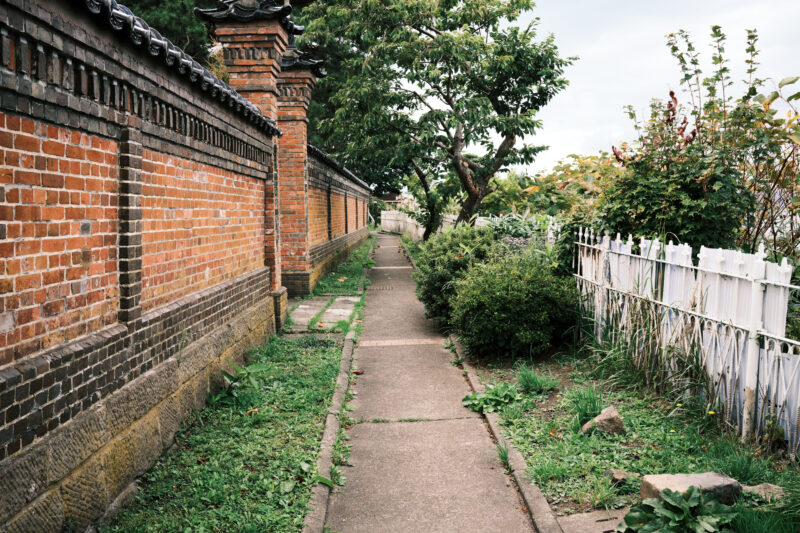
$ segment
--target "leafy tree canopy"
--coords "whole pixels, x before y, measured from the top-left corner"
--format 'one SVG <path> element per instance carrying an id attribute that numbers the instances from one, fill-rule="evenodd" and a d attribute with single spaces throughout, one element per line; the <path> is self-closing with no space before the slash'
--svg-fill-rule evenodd
<path id="1" fill-rule="evenodd" d="M 510 165 L 530 162 L 542 148 L 522 144 L 522 139 L 542 126 L 535 113 L 568 84 L 562 73 L 572 60 L 560 57 L 552 36 L 537 42 L 534 25 L 523 29 L 513 25 L 523 10 L 533 8 L 531 0 L 345 0 L 332 3 L 317 2 L 307 7 L 304 17 L 309 27 L 301 43 L 308 49 L 339 51 L 339 72 L 321 86 L 329 92 L 331 105 L 316 127 L 341 159 L 371 181 L 412 174 L 429 183 L 449 171 L 457 176 L 464 194 L 459 220 L 467 221 L 490 190 L 490 179 Z"/>

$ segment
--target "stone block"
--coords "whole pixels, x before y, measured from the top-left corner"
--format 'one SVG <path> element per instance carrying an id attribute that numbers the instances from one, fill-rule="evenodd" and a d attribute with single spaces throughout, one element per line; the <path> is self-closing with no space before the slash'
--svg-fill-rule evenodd
<path id="1" fill-rule="evenodd" d="M 72 472 L 76 467 L 104 445 L 109 439 L 107 427 L 107 415 L 103 405 L 98 405 L 89 410 L 82 412 L 71 421 L 60 427 L 47 438 L 46 445 L 48 456 L 48 483 L 54 483 L 60 481 Z"/>
<path id="2" fill-rule="evenodd" d="M 588 433 L 594 429 L 596 429 L 602 432 L 612 434 L 620 434 L 625 433 L 623 419 L 613 405 L 602 410 L 600 414 L 592 420 L 586 423 L 582 428 L 582 433 Z"/>
<path id="3" fill-rule="evenodd" d="M 180 364 L 178 368 L 178 377 L 179 383 L 184 383 L 191 379 L 199 373 L 211 363 L 225 348 L 226 344 L 219 329 L 229 329 L 224 326 L 185 347 L 179 356 L 180 360 Z"/>
<path id="4" fill-rule="evenodd" d="M 75 529 L 81 531 L 101 517 L 104 513 L 109 501 L 105 477 L 100 458 L 96 456 L 90 459 L 70 476 L 62 482 L 61 489 L 63 501 L 64 520 Z"/>
<path id="5" fill-rule="evenodd" d="M 176 394 L 168 398 L 161 403 L 158 408 L 159 425 L 162 442 L 162 447 L 165 449 L 171 445 L 175 435 L 180 430 L 180 424 L 183 419 L 183 411 L 180 397 Z"/>
<path id="6" fill-rule="evenodd" d="M 59 489 L 55 488 L 42 495 L 33 502 L 20 514 L 8 523 L 7 533 L 23 533 L 61 531 L 63 522 L 64 521 L 62 499 Z"/>
<path id="7" fill-rule="evenodd" d="M 630 478 L 638 478 L 642 476 L 638 473 L 630 473 L 622 470 L 616 469 L 609 469 L 604 472 L 604 475 L 609 478 L 609 479 L 614 486 L 619 485 L 623 483 Z"/>
<path id="8" fill-rule="evenodd" d="M 32 501 L 47 488 L 47 453 L 43 446 L 36 445 L 24 449 L 19 453 L 0 462 L 0 486 L 2 486 L 2 496 L 0 500 L 0 523 L 5 522 L 16 514 L 27 504 Z"/>
<path id="9" fill-rule="evenodd" d="M 133 425 L 110 443 L 105 449 L 102 455 L 102 462 L 108 489 L 109 496 L 114 497 L 123 491 L 126 486 L 138 476 L 144 473 L 158 457 L 162 450 L 162 442 L 159 431 L 157 411 L 153 410 L 142 420 Z"/>
<path id="10" fill-rule="evenodd" d="M 690 486 L 696 486 L 705 494 L 715 495 L 722 503 L 731 504 L 736 496 L 741 493 L 742 487 L 736 480 L 723 474 L 710 472 L 696 474 L 671 474 L 649 475 L 643 477 L 640 494 L 642 499 L 649 498 L 658 498 L 664 489 L 668 489 L 682 493 L 686 492 Z"/>
<path id="11" fill-rule="evenodd" d="M 108 428 L 111 435 L 115 435 L 142 417 L 177 389 L 177 374 L 178 366 L 176 360 L 168 360 L 142 375 L 126 386 L 110 396 L 105 402 L 108 415 Z"/>

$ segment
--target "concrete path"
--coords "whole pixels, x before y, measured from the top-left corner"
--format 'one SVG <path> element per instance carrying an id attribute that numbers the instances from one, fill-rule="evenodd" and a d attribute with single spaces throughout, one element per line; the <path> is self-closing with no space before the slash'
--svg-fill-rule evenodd
<path id="1" fill-rule="evenodd" d="M 364 371 L 353 388 L 352 417 L 362 421 L 348 431 L 352 451 L 349 466 L 341 468 L 347 482 L 332 495 L 326 521 L 331 531 L 342 533 L 413 532 L 532 532 L 532 526 L 515 489 L 499 461 L 495 446 L 482 419 L 462 406 L 461 400 L 470 390 L 459 369 L 450 364 L 453 355 L 443 348 L 444 338 L 424 316 L 424 307 L 415 297 L 410 265 L 400 251 L 396 237 L 380 235 L 367 291 L 364 329 L 355 353 L 358 368 Z"/>

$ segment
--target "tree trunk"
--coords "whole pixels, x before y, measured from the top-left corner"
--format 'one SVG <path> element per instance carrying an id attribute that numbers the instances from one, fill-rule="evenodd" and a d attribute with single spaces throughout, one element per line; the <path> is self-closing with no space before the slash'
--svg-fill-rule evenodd
<path id="1" fill-rule="evenodd" d="M 472 220 L 473 214 L 478 209 L 483 198 L 483 194 L 479 195 L 468 194 L 467 198 L 463 202 L 455 225 L 458 225 L 464 223 L 472 225 L 474 224 L 474 220 Z"/>

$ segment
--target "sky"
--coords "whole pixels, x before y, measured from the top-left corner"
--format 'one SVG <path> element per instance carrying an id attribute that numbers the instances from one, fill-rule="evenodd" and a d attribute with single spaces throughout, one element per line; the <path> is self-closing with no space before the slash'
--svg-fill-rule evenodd
<path id="1" fill-rule="evenodd" d="M 745 79 L 745 29 L 755 29 L 759 31 L 760 78 L 771 78 L 764 87 L 772 91 L 782 78 L 800 74 L 800 0 L 741 1 L 737 0 L 606 1 L 600 0 L 540 0 L 534 12 L 524 14 L 519 23 L 524 26 L 537 16 L 540 20 L 537 33 L 542 36 L 553 33 L 563 56 L 580 56 L 566 72 L 570 86 L 553 99 L 538 115 L 544 126 L 529 142 L 550 146 L 528 169 L 531 174 L 550 169 L 560 160 L 573 153 L 588 155 L 635 138 L 633 126 L 623 108 L 632 104 L 640 117 L 647 112 L 651 98 L 666 98 L 670 90 L 680 91 L 680 71 L 666 44 L 666 34 L 683 29 L 689 32 L 700 52 L 704 72 L 710 72 L 710 27 L 717 23 L 728 36 L 726 49 L 733 80 Z"/>

